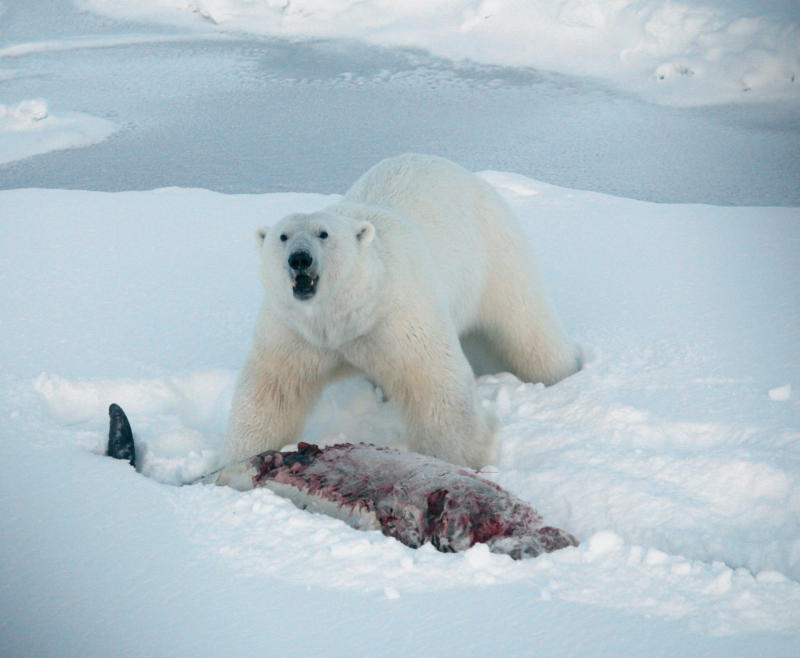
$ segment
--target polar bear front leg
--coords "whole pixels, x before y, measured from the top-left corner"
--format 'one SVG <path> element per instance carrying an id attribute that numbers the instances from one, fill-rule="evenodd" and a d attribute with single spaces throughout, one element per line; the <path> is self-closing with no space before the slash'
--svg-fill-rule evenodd
<path id="1" fill-rule="evenodd" d="M 372 334 L 361 339 L 345 353 L 346 358 L 385 390 L 391 399 L 397 400 L 403 408 L 412 450 L 457 464 L 479 469 L 494 460 L 497 421 L 493 414 L 482 407 L 478 399 L 473 373 L 461 349 L 455 330 L 430 329 L 410 317 L 394 322 L 385 322 Z"/>
<path id="2" fill-rule="evenodd" d="M 241 372 L 232 403 L 227 440 L 223 454 L 224 464 L 246 459 L 264 451 L 278 449 L 297 440 L 311 409 L 318 399 L 324 385 L 333 378 L 340 360 L 335 354 L 321 350 L 309 344 L 298 336 L 291 335 L 273 339 L 263 345 L 256 342 Z"/>

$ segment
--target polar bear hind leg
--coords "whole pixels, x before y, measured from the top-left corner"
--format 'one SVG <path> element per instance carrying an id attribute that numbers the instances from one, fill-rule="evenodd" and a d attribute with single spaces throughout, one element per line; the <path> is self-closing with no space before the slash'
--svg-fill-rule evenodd
<path id="1" fill-rule="evenodd" d="M 495 276 L 481 304 L 480 317 L 477 331 L 489 346 L 489 352 L 502 367 L 523 381 L 551 385 L 582 369 L 582 358 L 579 348 L 565 334 L 534 273 L 529 280 L 521 280 L 517 277 Z M 473 335 L 469 342 L 475 343 L 477 337 Z"/>

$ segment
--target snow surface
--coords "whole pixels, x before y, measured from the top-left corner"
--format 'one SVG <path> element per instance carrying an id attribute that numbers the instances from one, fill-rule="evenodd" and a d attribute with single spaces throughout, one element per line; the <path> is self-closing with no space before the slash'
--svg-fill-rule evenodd
<path id="1" fill-rule="evenodd" d="M 323 655 L 799 655 L 800 651 L 800 258 L 797 82 L 799 3 L 746 0 L 459 2 L 163 0 L 0 0 L 0 153 L 25 158 L 0 165 L 0 188 L 22 188 L 0 192 L 0 618 L 0 655 Z M 236 375 L 246 355 L 260 297 L 252 230 L 291 211 L 319 208 L 337 197 L 295 191 L 340 191 L 377 159 L 404 150 L 436 152 L 473 169 L 520 170 L 561 188 L 509 173 L 485 173 L 520 213 L 565 326 L 590 355 L 585 370 L 547 390 L 501 374 L 480 379 L 480 392 L 502 421 L 502 453 L 485 475 L 531 503 L 548 521 L 579 536 L 581 547 L 516 563 L 478 547 L 457 556 L 407 548 L 390 539 L 303 512 L 266 490 L 244 493 L 208 486 L 171 486 L 203 473 L 218 455 Z M 395 409 L 360 379 L 327 390 L 302 437 L 320 443 L 362 440 L 403 447 L 403 428 Z M 144 473 L 102 455 L 110 400 L 130 413 Z M 659 204 L 620 198 L 689 201 L 759 207 Z M 203 189 L 156 189 L 175 185 L 239 192 L 288 191 L 292 193 L 223 195 Z M 120 190 L 115 193 L 33 189 L 43 187 Z M 412 50 L 385 49 L 361 42 L 410 46 Z M 35 140 L 48 152 L 30 158 Z"/>
<path id="2" fill-rule="evenodd" d="M 115 124 L 104 119 L 77 112 L 50 113 L 46 101 L 39 99 L 23 101 L 11 106 L 0 104 L 0 165 L 35 155 L 56 150 L 86 146 L 103 141 L 116 130 Z"/>
<path id="3" fill-rule="evenodd" d="M 548 522 L 574 533 L 582 546 L 520 563 L 477 546 L 462 554 L 442 555 L 430 547 L 415 551 L 377 533 L 359 532 L 336 520 L 304 512 L 267 490 L 239 493 L 219 486 L 169 486 L 194 477 L 213 464 L 220 447 L 236 372 L 244 360 L 260 297 L 252 230 L 293 210 L 311 210 L 336 199 L 314 194 L 224 195 L 190 188 L 118 193 L 23 189 L 0 192 L 0 360 L 3 364 L 0 436 L 0 565 L 3 575 L 0 652 L 72 655 L 250 652 L 254 646 L 279 654 L 391 654 L 424 646 L 430 656 L 493 651 L 506 654 L 711 653 L 718 655 L 797 655 L 800 643 L 800 403 L 795 392 L 800 374 L 800 210 L 649 203 L 549 186 L 517 175 L 489 172 L 484 175 L 513 204 L 538 252 L 546 281 L 567 328 L 591 356 L 585 370 L 551 388 L 521 383 L 509 374 L 481 377 L 479 390 L 501 419 L 501 456 L 484 474 L 535 506 Z M 362 380 L 350 380 L 327 390 L 302 438 L 322 444 L 356 440 L 403 447 L 403 429 L 396 410 Z M 146 477 L 102 455 L 109 401 L 120 403 L 131 418 Z"/>
<path id="4" fill-rule="evenodd" d="M 800 5 L 796 0 L 772 3 L 719 0 L 692 2 L 665 0 L 439 0 L 265 0 L 194 0 L 188 3 L 171 0 L 76 0 L 79 6 L 115 17 L 154 20 L 174 25 L 290 37 L 353 38 L 385 45 L 421 48 L 444 57 L 599 77 L 662 102 L 680 105 L 800 96 Z"/>

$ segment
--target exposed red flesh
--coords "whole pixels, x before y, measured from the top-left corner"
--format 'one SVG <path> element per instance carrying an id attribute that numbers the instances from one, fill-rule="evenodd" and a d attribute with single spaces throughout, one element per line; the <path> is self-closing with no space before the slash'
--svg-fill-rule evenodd
<path id="1" fill-rule="evenodd" d="M 300 443 L 297 451 L 267 451 L 234 468 L 239 488 L 247 488 L 242 477 L 249 478 L 253 487 L 267 487 L 290 498 L 301 507 L 335 516 L 361 529 L 377 529 L 415 549 L 429 541 L 441 552 L 463 551 L 477 543 L 486 543 L 493 552 L 507 554 L 516 559 L 577 545 L 575 538 L 559 529 L 542 525 L 542 519 L 528 504 L 470 470 L 434 458 L 395 449 L 364 444 L 341 444 L 320 449 L 317 445 Z M 232 483 L 231 471 L 224 469 L 213 478 L 216 483 Z"/>

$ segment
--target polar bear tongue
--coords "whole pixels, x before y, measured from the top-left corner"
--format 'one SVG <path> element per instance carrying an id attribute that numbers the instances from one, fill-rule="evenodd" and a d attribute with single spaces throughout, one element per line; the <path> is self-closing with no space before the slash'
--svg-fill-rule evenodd
<path id="1" fill-rule="evenodd" d="M 319 277 L 312 277 L 305 273 L 300 273 L 295 278 L 293 282 L 293 293 L 295 298 L 303 300 L 308 299 L 314 295 L 316 291 L 316 284 Z"/>

